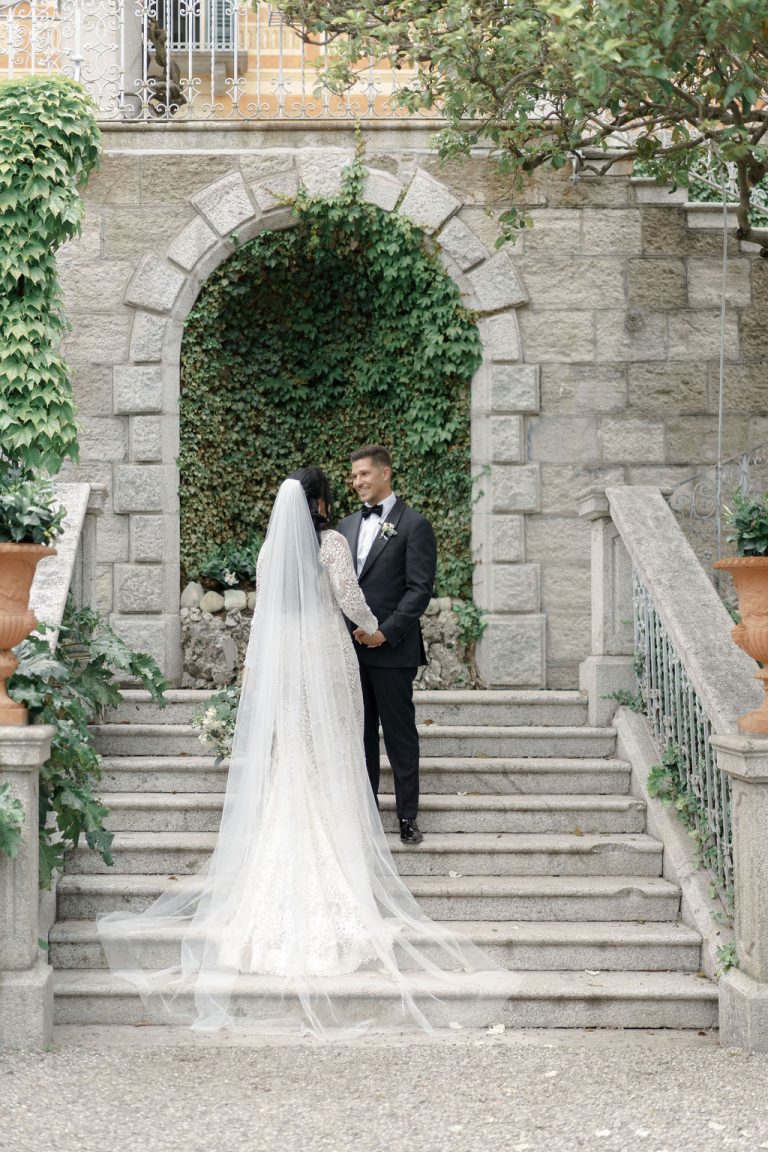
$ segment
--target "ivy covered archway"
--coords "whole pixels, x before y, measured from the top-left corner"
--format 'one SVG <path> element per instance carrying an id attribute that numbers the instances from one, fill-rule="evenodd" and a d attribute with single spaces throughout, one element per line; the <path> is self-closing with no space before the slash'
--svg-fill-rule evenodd
<path id="1" fill-rule="evenodd" d="M 331 476 L 340 516 L 358 506 L 347 486 L 349 450 L 364 442 L 381 441 L 393 450 L 396 491 L 431 519 L 439 542 L 438 593 L 471 598 L 470 381 L 481 360 L 481 341 L 471 313 L 461 303 L 459 290 L 440 265 L 434 245 L 407 220 L 362 201 L 363 170 L 359 162 L 348 169 L 340 197 L 315 200 L 301 193 L 293 206 L 295 227 L 262 233 L 241 247 L 208 278 L 187 320 L 181 354 L 181 436 L 180 451 L 181 561 L 186 575 L 194 575 L 216 546 L 245 542 L 256 531 L 264 531 L 277 486 L 286 473 L 305 463 L 320 464 Z"/>

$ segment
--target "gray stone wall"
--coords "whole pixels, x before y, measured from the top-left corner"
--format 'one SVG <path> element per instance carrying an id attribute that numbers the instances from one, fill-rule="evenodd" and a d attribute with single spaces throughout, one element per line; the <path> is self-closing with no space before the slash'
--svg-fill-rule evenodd
<path id="1" fill-rule="evenodd" d="M 535 176 L 523 194 L 536 223 L 515 245 L 496 253 L 494 215 L 511 202 L 509 183 L 482 157 L 440 167 L 424 127 L 379 128 L 367 131 L 368 198 L 388 210 L 401 211 L 434 235 L 446 267 L 478 312 L 487 355 L 473 387 L 473 468 L 479 479 L 473 521 L 477 601 L 489 610 L 489 627 L 477 657 L 485 680 L 505 686 L 573 686 L 589 644 L 589 554 L 586 527 L 575 515 L 575 496 L 590 481 L 670 484 L 714 458 L 717 403 L 720 236 L 711 213 L 693 214 L 664 192 L 631 182 L 626 172 L 571 183 L 567 174 Z M 315 192 L 333 192 L 352 149 L 351 131 L 308 126 L 124 126 L 105 127 L 103 164 L 88 186 L 84 235 L 60 254 L 61 275 L 73 328 L 66 342 L 82 424 L 81 463 L 66 474 L 107 486 L 109 495 L 98 538 L 98 606 L 130 641 L 160 657 L 172 679 L 181 677 L 178 568 L 178 359 L 184 320 L 206 276 L 231 252 L 231 231 L 246 239 L 262 229 L 289 226 L 289 216 L 274 198 L 304 181 Z M 768 353 L 768 266 L 731 239 L 727 317 L 726 451 L 730 454 L 768 438 L 768 409 L 764 371 Z"/>

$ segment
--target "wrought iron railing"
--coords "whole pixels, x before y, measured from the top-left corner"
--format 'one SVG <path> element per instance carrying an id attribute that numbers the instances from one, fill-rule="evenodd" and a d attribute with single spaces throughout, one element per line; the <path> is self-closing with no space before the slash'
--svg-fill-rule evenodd
<path id="1" fill-rule="evenodd" d="M 404 70 L 396 72 L 387 62 L 363 61 L 355 87 L 338 96 L 321 84 L 318 69 L 327 61 L 327 46 L 308 43 L 284 22 L 278 6 L 245 0 L 0 0 L 0 75 L 10 79 L 32 73 L 59 72 L 77 77 L 89 88 L 104 120 L 305 120 L 400 119 L 414 115 L 397 106 L 394 94 L 413 77 Z"/>
<path id="2" fill-rule="evenodd" d="M 731 891 L 733 882 L 733 854 L 730 807 L 730 780 L 718 767 L 715 753 L 710 742 L 713 726 L 680 656 L 658 614 L 654 601 L 636 568 L 633 573 L 634 629 L 638 676 L 646 713 L 660 755 L 671 752 L 685 800 L 685 817 L 691 824 L 701 862 L 709 868 L 721 892 L 725 894 Z"/>

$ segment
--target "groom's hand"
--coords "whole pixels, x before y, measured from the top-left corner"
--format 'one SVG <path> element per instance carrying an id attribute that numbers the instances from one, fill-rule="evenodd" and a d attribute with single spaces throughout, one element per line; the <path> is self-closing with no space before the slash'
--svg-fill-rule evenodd
<path id="1" fill-rule="evenodd" d="M 383 633 L 379 630 L 372 634 L 367 634 L 363 629 L 358 627 L 354 630 L 353 635 L 358 642 L 368 647 L 377 647 L 386 642 L 386 638 Z"/>

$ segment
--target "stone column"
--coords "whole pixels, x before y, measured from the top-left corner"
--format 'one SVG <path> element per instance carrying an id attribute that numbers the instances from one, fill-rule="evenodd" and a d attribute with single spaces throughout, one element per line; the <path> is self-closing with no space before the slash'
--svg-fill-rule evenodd
<path id="1" fill-rule="evenodd" d="M 48 757 L 54 729 L 50 726 L 0 726 L 0 783 L 10 782 L 12 794 L 22 803 L 24 815 L 21 847 L 14 858 L 0 857 L 0 1047 L 40 1047 L 50 1042 L 52 1031 L 53 1004 L 52 969 L 40 953 L 38 942 L 39 875 L 38 870 L 38 791 L 39 769 Z"/>
<path id="2" fill-rule="evenodd" d="M 768 739 L 737 735 L 712 736 L 711 743 L 716 748 L 719 768 L 730 776 L 732 792 L 732 828 L 734 855 L 735 937 L 738 965 L 720 980 L 720 1036 L 723 1043 L 757 1051 L 768 1051 Z"/>
<path id="3" fill-rule="evenodd" d="M 621 690 L 635 691 L 636 679 L 633 667 L 633 618 L 631 562 L 621 537 L 611 518 L 609 501 L 604 491 L 589 491 L 580 498 L 577 505 L 579 516 L 592 522 L 591 554 L 591 654 L 580 666 L 580 688 L 588 693 L 588 721 L 590 725 L 603 726 L 608 724 L 617 706 L 616 700 L 607 697 Z"/>

